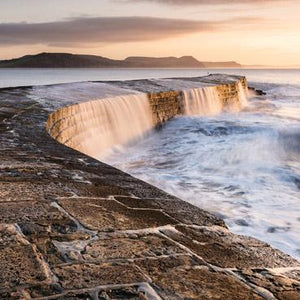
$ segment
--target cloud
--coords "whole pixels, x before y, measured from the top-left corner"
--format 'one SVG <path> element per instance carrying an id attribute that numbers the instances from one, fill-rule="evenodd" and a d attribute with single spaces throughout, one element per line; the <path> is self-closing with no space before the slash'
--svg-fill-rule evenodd
<path id="1" fill-rule="evenodd" d="M 257 19 L 249 18 L 242 18 L 223 21 L 202 21 L 178 19 L 143 17 L 99 17 L 95 18 L 78 18 L 55 22 L 39 23 L 0 23 L 0 45 L 28 45 L 39 44 L 52 45 L 64 47 L 68 45 L 73 45 L 83 46 L 87 44 L 131 42 L 157 40 L 175 37 L 187 34 L 223 30 L 231 26 L 234 26 L 237 22 L 248 25 L 257 23 Z"/>
<path id="2" fill-rule="evenodd" d="M 184 6 L 191 5 L 209 5 L 230 4 L 247 4 L 256 3 L 278 2 L 282 2 L 285 0 L 119 0 L 117 1 L 130 2 L 142 2 L 140 1 L 147 2 L 154 2 L 169 5 L 180 5 Z"/>

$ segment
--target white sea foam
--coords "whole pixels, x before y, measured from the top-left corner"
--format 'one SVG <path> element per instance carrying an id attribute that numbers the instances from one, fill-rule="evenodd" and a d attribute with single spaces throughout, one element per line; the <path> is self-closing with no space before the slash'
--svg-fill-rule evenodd
<path id="1" fill-rule="evenodd" d="M 128 148 L 124 147 L 106 159 L 107 162 L 135 176 L 153 184 L 187 201 L 221 216 L 235 233 L 250 235 L 270 243 L 295 257 L 300 258 L 300 140 L 299 136 L 300 128 L 299 116 L 300 100 L 297 93 L 299 77 L 295 77 L 295 85 L 288 85 L 265 83 L 272 77 L 265 77 L 265 72 L 257 73 L 255 86 L 266 91 L 268 95 L 242 101 L 247 107 L 239 113 L 222 112 L 218 101 L 212 102 L 217 97 L 195 90 L 185 93 L 186 109 L 187 116 L 178 117 L 167 124 L 162 130 L 151 135 L 137 144 Z M 291 70 L 290 80 L 295 72 Z M 283 71 L 282 76 L 286 75 L 287 71 Z"/>

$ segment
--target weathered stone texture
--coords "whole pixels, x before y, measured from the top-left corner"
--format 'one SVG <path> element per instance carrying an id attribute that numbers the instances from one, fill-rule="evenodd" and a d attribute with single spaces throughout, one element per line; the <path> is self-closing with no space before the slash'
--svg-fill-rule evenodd
<path id="1" fill-rule="evenodd" d="M 74 216 L 83 224 L 88 228 L 102 231 L 121 230 L 130 230 L 155 227 L 176 223 L 176 221 L 160 211 L 148 209 L 135 209 L 126 207 L 113 200 L 85 198 L 85 199 L 77 198 L 79 199 L 61 199 L 59 202 L 62 206 Z"/>
<path id="2" fill-rule="evenodd" d="M 163 299 L 246 299 L 264 299 L 256 294 L 246 285 L 233 276 L 220 272 L 216 272 L 203 264 L 199 261 L 188 256 L 182 256 L 180 257 L 169 257 L 165 259 L 150 260 L 138 262 L 139 266 L 152 278 L 154 286 Z"/>
<path id="3" fill-rule="evenodd" d="M 300 299 L 300 277 L 294 278 L 289 278 L 283 275 L 277 274 L 269 270 L 263 269 L 245 269 L 247 270 L 237 271 L 239 275 L 240 275 L 248 281 L 253 284 L 257 286 L 265 289 L 271 292 L 277 299 L 282 300 L 293 300 Z"/>
<path id="4" fill-rule="evenodd" d="M 172 239 L 186 246 L 209 263 L 224 268 L 249 268 L 270 267 L 295 266 L 295 261 L 289 257 L 289 256 L 277 251 L 268 245 L 254 238 L 232 234 L 229 230 L 218 226 L 205 227 L 191 226 L 193 227 L 178 225 L 180 226 L 175 226 L 176 230 L 164 230 L 163 232 Z"/>
<path id="5" fill-rule="evenodd" d="M 7 202 L 14 201 L 18 202 L 38 200 L 50 197 L 55 193 L 59 193 L 60 196 L 71 196 L 72 194 L 71 190 L 66 189 L 60 182 L 56 184 L 52 182 L 39 182 L 0 182 L 0 202 Z"/>
<path id="6" fill-rule="evenodd" d="M 63 288 L 68 289 L 76 289 L 85 288 L 93 286 L 105 285 L 109 285 L 128 284 L 133 283 L 144 282 L 148 280 L 143 274 L 134 264 L 130 263 L 114 263 L 94 264 L 88 263 L 86 264 L 80 264 L 64 265 L 54 268 L 54 272 L 58 277 L 61 283 Z"/>
<path id="7" fill-rule="evenodd" d="M 30 244 L 27 240 L 23 238 L 21 234 L 17 232 L 17 228 L 12 225 L 0 225 L 0 239 L 1 243 L 0 248 L 0 294 L 22 285 L 28 285 L 40 282 L 47 281 L 48 274 L 43 265 L 42 259 L 35 250 L 34 245 Z"/>
<path id="8" fill-rule="evenodd" d="M 94 242 L 87 246 L 83 254 L 84 260 L 106 259 L 135 259 L 149 257 L 157 257 L 173 255 L 185 253 L 186 252 L 175 243 L 156 234 L 130 234 L 124 237 L 108 237 Z"/>
<path id="9" fill-rule="evenodd" d="M 52 108 L 32 97 L 30 88 L 21 89 L 0 90 L 0 295 L 0 299 L 92 299 L 107 300 L 128 299 L 135 300 L 240 299 L 299 299 L 299 262 L 257 240 L 232 234 L 220 218 L 164 192 L 123 172 L 58 143 L 47 134 L 45 124 Z M 129 81 L 115 84 L 133 89 L 140 86 L 149 88 L 153 108 L 157 112 L 156 121 L 158 125 L 181 112 L 180 99 L 182 93 L 172 91 L 160 92 L 161 87 L 154 86 L 152 82 Z M 228 101 L 236 96 L 236 80 L 240 80 L 245 88 L 247 83 L 243 78 L 215 76 L 201 78 L 185 79 L 198 83 L 221 84 L 220 89 Z M 70 111 L 75 112 L 79 107 L 75 106 L 53 113 L 48 122 L 48 130 L 53 127 Z"/>
<path id="10" fill-rule="evenodd" d="M 181 92 L 173 91 L 167 91 L 169 92 L 151 93 L 148 95 L 153 114 L 154 125 L 158 127 L 175 116 L 183 113 L 183 108 L 182 104 L 183 100 L 182 101 L 183 96 Z"/>

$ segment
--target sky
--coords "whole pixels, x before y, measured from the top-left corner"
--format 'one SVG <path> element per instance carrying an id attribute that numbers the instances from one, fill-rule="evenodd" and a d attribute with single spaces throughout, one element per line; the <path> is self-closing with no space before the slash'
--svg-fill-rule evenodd
<path id="1" fill-rule="evenodd" d="M 93 54 L 118 59 L 123 59 L 129 56 L 154 56 L 158 57 L 191 55 L 202 61 L 235 61 L 247 65 L 300 66 L 300 0 L 114 0 L 0 0 L 0 59 L 8 59 L 41 52 L 64 52 L 82 54 Z"/>

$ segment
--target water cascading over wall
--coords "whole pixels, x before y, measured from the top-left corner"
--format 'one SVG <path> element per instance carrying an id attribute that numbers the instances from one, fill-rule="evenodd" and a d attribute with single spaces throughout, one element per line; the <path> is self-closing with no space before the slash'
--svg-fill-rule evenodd
<path id="1" fill-rule="evenodd" d="M 219 96 L 216 87 L 205 87 L 203 88 L 199 88 L 188 90 L 183 91 L 184 97 L 184 115 L 198 115 L 207 116 L 216 115 L 222 112 L 223 108 L 223 103 Z"/>
<path id="2" fill-rule="evenodd" d="M 86 102 L 63 108 L 50 116 L 47 126 L 51 136 L 60 142 L 68 146 L 84 153 L 92 157 L 97 158 L 104 152 L 113 146 L 118 145 L 122 145 L 140 137 L 148 131 L 153 128 L 153 119 L 150 105 L 147 94 L 133 94 L 97 100 Z"/>
<path id="3" fill-rule="evenodd" d="M 239 111 L 247 105 L 247 98 L 243 87 L 240 81 L 237 84 L 236 97 L 232 97 L 229 101 L 224 101 L 223 92 L 218 86 L 213 86 L 191 89 L 183 91 L 183 114 L 188 115 L 213 116 L 219 114 L 224 110 L 228 111 L 233 112 Z"/>
<path id="4" fill-rule="evenodd" d="M 245 89 L 244 86 L 241 84 L 243 83 L 239 81 L 237 84 L 238 88 L 238 101 L 240 105 L 240 109 L 241 109 L 247 106 L 248 104 L 247 93 L 248 95 L 248 90 L 247 86 Z"/>
<path id="5" fill-rule="evenodd" d="M 169 91 L 157 93 L 124 95 L 111 98 L 100 99 L 82 103 L 63 108 L 55 112 L 50 115 L 47 124 L 47 129 L 51 136 L 61 143 L 97 159 L 101 158 L 108 150 L 114 146 L 127 144 L 141 137 L 152 129 L 160 126 L 167 121 L 177 115 L 184 114 L 190 115 L 194 114 L 206 116 L 215 115 L 225 110 L 238 111 L 244 107 L 247 103 L 247 99 L 245 95 L 247 88 L 247 83 L 245 79 L 241 79 L 240 81 L 232 83 L 198 88 L 184 91 Z"/>

